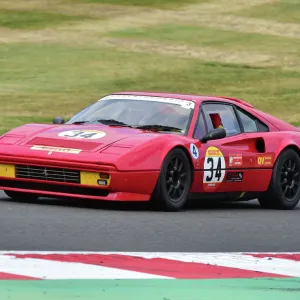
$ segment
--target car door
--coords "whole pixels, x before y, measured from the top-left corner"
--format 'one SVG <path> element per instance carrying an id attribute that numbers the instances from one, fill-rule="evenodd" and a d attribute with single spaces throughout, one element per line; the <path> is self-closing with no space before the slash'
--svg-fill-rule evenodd
<path id="1" fill-rule="evenodd" d="M 255 157 L 261 154 L 257 148 L 259 144 L 260 136 L 248 137 L 245 132 L 241 117 L 239 116 L 235 106 L 229 103 L 217 102 L 208 102 L 202 104 L 199 114 L 193 137 L 199 139 L 211 130 L 222 127 L 226 130 L 226 137 L 219 140 L 213 140 L 203 143 L 199 147 L 199 167 L 198 174 L 194 177 L 198 179 L 193 186 L 194 192 L 231 192 L 258 191 L 263 190 L 268 187 L 265 183 L 261 184 L 261 180 L 259 178 L 261 169 L 257 168 Z M 248 132 L 258 132 L 260 129 L 247 119 L 244 120 Z"/>
<path id="2" fill-rule="evenodd" d="M 248 152 L 250 156 L 246 162 L 245 160 L 244 168 L 246 168 L 245 172 L 251 173 L 252 182 L 252 186 L 259 191 L 267 191 L 269 184 L 273 171 L 273 166 L 276 159 L 273 146 L 275 144 L 279 141 L 270 140 L 269 133 L 269 129 L 267 125 L 250 113 L 235 105 L 235 110 L 243 131 L 243 141 L 249 145 Z"/>

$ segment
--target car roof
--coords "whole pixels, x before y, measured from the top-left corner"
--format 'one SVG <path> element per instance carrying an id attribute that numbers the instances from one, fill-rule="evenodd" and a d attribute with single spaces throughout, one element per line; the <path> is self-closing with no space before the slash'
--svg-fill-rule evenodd
<path id="1" fill-rule="evenodd" d="M 225 96 L 200 95 L 173 93 L 158 92 L 132 91 L 128 91 L 126 92 L 119 92 L 111 94 L 113 95 L 130 95 L 151 97 L 159 97 L 172 98 L 192 101 L 200 105 L 204 101 L 220 101 L 229 103 L 234 104 L 238 104 L 247 111 L 253 113 L 257 117 L 263 122 L 267 122 L 270 125 L 282 131 L 291 130 L 295 131 L 296 127 L 284 121 L 266 113 L 258 110 L 254 108 L 254 106 L 247 102 L 243 100 L 236 98 Z"/>
<path id="2" fill-rule="evenodd" d="M 223 101 L 234 104 L 238 103 L 245 106 L 252 108 L 254 107 L 251 104 L 244 101 L 240 99 L 231 97 L 223 96 L 201 95 L 183 94 L 175 93 L 153 92 L 144 92 L 132 91 L 130 92 L 119 92 L 111 94 L 113 95 L 129 95 L 142 96 L 153 97 L 172 98 L 186 100 L 193 101 L 199 104 L 203 102 L 204 101 Z"/>

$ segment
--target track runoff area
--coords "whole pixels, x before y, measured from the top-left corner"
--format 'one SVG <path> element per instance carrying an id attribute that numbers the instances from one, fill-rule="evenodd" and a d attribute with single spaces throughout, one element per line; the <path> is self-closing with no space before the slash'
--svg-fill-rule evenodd
<path id="1" fill-rule="evenodd" d="M 163 300 L 239 299 L 244 300 L 253 299 L 257 300 L 264 299 L 281 300 L 300 299 L 300 253 L 170 253 L 88 252 L 0 252 L 0 300 L 14 300 L 18 299 L 41 300 L 46 299 L 57 300 L 92 299 L 154 300 L 158 299 Z"/>

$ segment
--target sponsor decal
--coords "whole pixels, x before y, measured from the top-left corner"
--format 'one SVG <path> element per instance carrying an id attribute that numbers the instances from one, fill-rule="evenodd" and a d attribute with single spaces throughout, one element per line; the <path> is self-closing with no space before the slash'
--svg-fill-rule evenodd
<path id="1" fill-rule="evenodd" d="M 226 163 L 223 155 L 221 151 L 217 148 L 213 147 L 209 147 L 206 152 L 204 163 L 204 175 L 203 179 L 204 189 L 206 191 L 208 191 L 216 189 L 218 185 L 219 185 L 223 182 L 225 175 Z"/>
<path id="2" fill-rule="evenodd" d="M 207 149 L 206 156 L 221 157 L 223 156 L 222 152 L 217 148 L 213 147 L 210 147 Z"/>
<path id="3" fill-rule="evenodd" d="M 228 172 L 226 175 L 226 181 L 227 183 L 236 182 L 242 182 L 244 173 L 242 172 Z"/>
<path id="4" fill-rule="evenodd" d="M 194 159 L 198 159 L 199 157 L 199 152 L 197 146 L 194 144 L 190 144 L 190 151 L 192 155 L 192 156 Z"/>
<path id="5" fill-rule="evenodd" d="M 35 145 L 30 148 L 32 150 L 48 151 L 49 156 L 52 152 L 66 153 L 71 154 L 78 154 L 83 150 L 77 149 L 66 148 L 54 147 L 44 146 L 36 145 Z"/>
<path id="6" fill-rule="evenodd" d="M 229 166 L 232 167 L 241 167 L 242 165 L 243 157 L 242 159 L 242 154 L 230 154 L 229 157 Z"/>
<path id="7" fill-rule="evenodd" d="M 261 166 L 269 166 L 273 165 L 273 157 L 270 155 L 266 155 L 264 156 L 259 156 L 257 159 L 257 164 Z"/>
<path id="8" fill-rule="evenodd" d="M 112 100 L 117 100 L 122 99 L 144 101 L 152 101 L 166 103 L 175 104 L 187 109 L 194 109 L 195 105 L 196 104 L 192 101 L 173 98 L 162 97 L 148 96 L 128 95 L 109 95 L 100 99 L 99 101 Z"/>
<path id="9" fill-rule="evenodd" d="M 106 134 L 105 132 L 96 130 L 71 130 L 69 131 L 60 132 L 58 135 L 58 136 L 63 137 L 79 139 L 98 139 L 102 138 L 107 135 Z"/>

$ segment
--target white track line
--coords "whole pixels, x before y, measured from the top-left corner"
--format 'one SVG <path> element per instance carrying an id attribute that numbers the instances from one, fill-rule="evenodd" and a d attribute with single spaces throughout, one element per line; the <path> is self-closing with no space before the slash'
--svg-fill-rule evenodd
<path id="1" fill-rule="evenodd" d="M 8 250 L 0 251 L 0 255 L 11 254 L 108 254 L 106 255 L 112 254 L 125 255 L 134 256 L 138 256 L 146 254 L 161 256 L 170 255 L 181 255 L 185 256 L 196 255 L 204 255 L 209 254 L 214 255 L 227 254 L 244 255 L 245 253 L 254 254 L 271 254 L 275 255 L 286 254 L 293 254 L 300 255 L 300 252 L 253 252 L 249 251 L 245 252 L 128 252 L 106 251 L 38 251 L 24 250 L 20 251 Z"/>
<path id="2" fill-rule="evenodd" d="M 208 253 L 148 252 L 89 252 L 45 251 L 0 251 L 0 272 L 8 273 L 46 279 L 153 279 L 157 278 L 172 279 L 171 277 L 158 276 L 144 273 L 124 270 L 81 263 L 76 263 L 44 260 L 42 259 L 18 258 L 4 254 L 53 254 L 76 255 L 80 254 L 87 255 L 92 254 L 113 255 L 111 254 L 137 257 L 141 257 L 146 259 L 159 258 L 184 262 L 189 262 L 200 263 L 218 266 L 275 274 L 293 277 L 300 277 L 300 262 L 287 259 L 275 258 L 270 259 L 253 257 L 251 254 L 279 254 L 300 254 L 299 252 L 266 252 L 262 253 L 256 252 L 248 252 L 250 255 L 241 252 L 229 253 Z"/>
<path id="3" fill-rule="evenodd" d="M 250 255 L 246 255 L 242 253 L 167 253 L 126 253 L 126 255 L 137 256 L 150 259 L 153 258 L 160 258 L 171 259 L 184 262 L 191 262 L 207 264 L 225 267 L 237 268 L 239 269 L 255 271 L 294 277 L 300 277 L 300 262 L 286 259 L 274 258 L 270 259 L 266 258 L 260 258 L 254 257 Z"/>
<path id="4" fill-rule="evenodd" d="M 11 256 L 0 255 L 0 272 L 1 272 L 44 279 L 173 279 L 169 277 L 159 276 L 143 273 L 99 266 L 80 263 L 60 262 L 40 259 L 18 258 Z"/>

